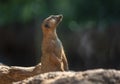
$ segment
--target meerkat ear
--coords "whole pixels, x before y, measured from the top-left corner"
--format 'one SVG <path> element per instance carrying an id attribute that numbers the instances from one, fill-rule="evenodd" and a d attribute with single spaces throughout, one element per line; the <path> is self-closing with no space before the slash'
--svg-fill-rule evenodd
<path id="1" fill-rule="evenodd" d="M 45 25 L 43 25 L 47 28 L 51 28 L 50 27 L 49 23 L 45 23 Z"/>

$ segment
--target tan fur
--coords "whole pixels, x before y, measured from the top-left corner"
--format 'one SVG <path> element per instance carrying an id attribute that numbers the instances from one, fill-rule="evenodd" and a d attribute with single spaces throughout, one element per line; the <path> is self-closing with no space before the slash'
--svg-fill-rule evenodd
<path id="1" fill-rule="evenodd" d="M 32 76 L 38 75 L 38 74 L 47 72 L 58 71 L 64 71 L 68 70 L 68 64 L 64 51 L 62 44 L 58 37 L 56 33 L 56 29 L 58 25 L 61 21 L 62 19 L 62 15 L 54 15 L 52 16 L 51 16 L 44 20 L 42 24 L 43 37 L 42 46 L 42 52 L 41 63 L 38 64 L 38 65 L 31 67 L 25 67 L 13 66 L 9 67 L 11 66 L 0 65 L 0 84 L 12 84 L 14 82 L 22 80 Z"/>
<path id="2" fill-rule="evenodd" d="M 62 15 L 52 15 L 50 16 L 43 21 L 42 26 L 43 37 L 42 44 L 42 50 L 41 65 L 41 73 L 49 72 L 54 71 L 64 71 L 68 70 L 68 64 L 64 51 L 62 44 L 57 35 L 56 30 L 56 29 L 58 25 L 61 21 L 62 19 Z"/>

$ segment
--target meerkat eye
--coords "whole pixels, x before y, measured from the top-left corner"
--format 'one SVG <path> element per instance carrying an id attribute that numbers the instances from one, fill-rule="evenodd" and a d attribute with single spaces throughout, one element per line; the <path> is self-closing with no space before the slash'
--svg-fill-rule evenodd
<path id="1" fill-rule="evenodd" d="M 50 28 L 50 25 L 47 23 L 46 22 L 44 26 L 47 28 Z"/>

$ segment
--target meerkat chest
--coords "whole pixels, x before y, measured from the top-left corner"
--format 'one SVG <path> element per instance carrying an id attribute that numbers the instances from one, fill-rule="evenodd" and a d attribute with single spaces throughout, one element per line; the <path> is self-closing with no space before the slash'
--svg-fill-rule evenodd
<path id="1" fill-rule="evenodd" d="M 43 49 L 45 52 L 46 54 L 46 52 L 49 53 L 54 53 L 58 55 L 59 54 L 62 52 L 62 44 L 60 40 L 58 39 L 51 39 L 51 40 L 44 42 L 43 43 L 43 47 L 44 45 Z"/>

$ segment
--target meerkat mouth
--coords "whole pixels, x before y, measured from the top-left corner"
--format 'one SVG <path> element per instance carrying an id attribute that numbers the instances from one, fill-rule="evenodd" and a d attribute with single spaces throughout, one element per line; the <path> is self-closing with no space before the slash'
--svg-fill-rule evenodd
<path id="1" fill-rule="evenodd" d="M 63 15 L 56 15 L 56 18 L 58 22 L 62 21 Z"/>
<path id="2" fill-rule="evenodd" d="M 62 21 L 63 15 L 61 14 L 59 15 L 52 15 L 52 18 L 56 20 L 57 25 L 58 24 Z"/>
<path id="3" fill-rule="evenodd" d="M 62 21 L 63 15 L 61 14 L 59 15 L 51 15 L 47 18 L 45 19 L 43 23 L 45 24 L 43 25 L 47 28 L 50 28 L 50 23 L 54 23 L 56 26 Z"/>

